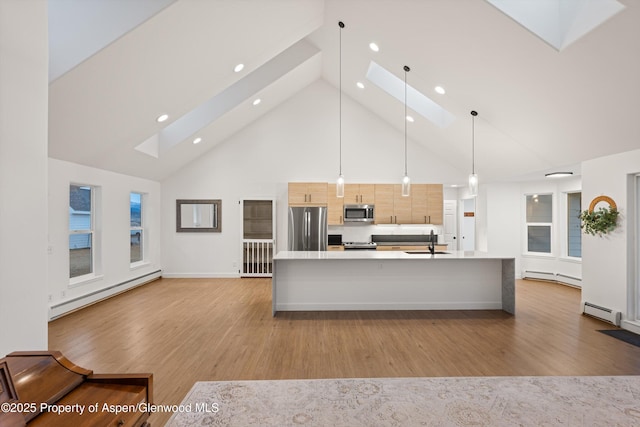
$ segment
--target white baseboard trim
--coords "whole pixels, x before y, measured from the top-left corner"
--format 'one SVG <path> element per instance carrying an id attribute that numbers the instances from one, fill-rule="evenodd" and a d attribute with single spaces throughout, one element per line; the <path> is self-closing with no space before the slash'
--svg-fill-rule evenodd
<path id="1" fill-rule="evenodd" d="M 277 303 L 275 307 L 275 311 L 358 311 L 362 310 L 366 311 L 375 310 L 500 310 L 502 307 L 502 302 L 496 301 L 487 301 L 485 302 L 438 302 L 434 303 L 426 302 L 406 303 L 402 302 L 396 303 L 343 303 L 339 302 L 329 303 Z"/>
<path id="2" fill-rule="evenodd" d="M 239 273 L 171 273 L 163 272 L 162 276 L 165 278 L 239 278 L 241 277 Z"/>
<path id="3" fill-rule="evenodd" d="M 158 270 L 102 289 L 96 290 L 83 295 L 76 296 L 65 300 L 59 301 L 49 307 L 48 321 L 51 321 L 75 311 L 121 293 L 150 282 L 162 277 L 162 271 Z"/>
<path id="4" fill-rule="evenodd" d="M 621 327 L 624 329 L 637 334 L 640 334 L 640 322 L 638 322 L 627 320 L 622 320 L 621 323 Z"/>

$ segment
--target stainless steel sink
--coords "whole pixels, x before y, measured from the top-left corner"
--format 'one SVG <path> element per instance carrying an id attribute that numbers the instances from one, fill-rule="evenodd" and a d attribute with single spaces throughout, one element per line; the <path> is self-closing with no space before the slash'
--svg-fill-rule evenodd
<path id="1" fill-rule="evenodd" d="M 410 254 L 431 254 L 431 252 L 429 251 L 405 251 L 405 253 Z M 432 254 L 449 254 L 449 252 L 440 251 L 436 251 Z"/>

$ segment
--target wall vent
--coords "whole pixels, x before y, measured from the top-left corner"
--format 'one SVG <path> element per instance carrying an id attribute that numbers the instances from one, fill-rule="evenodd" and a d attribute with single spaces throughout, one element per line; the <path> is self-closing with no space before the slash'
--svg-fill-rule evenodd
<path id="1" fill-rule="evenodd" d="M 617 311 L 603 307 L 588 302 L 584 302 L 583 314 L 611 323 L 617 326 L 620 326 L 621 317 L 621 313 Z"/>

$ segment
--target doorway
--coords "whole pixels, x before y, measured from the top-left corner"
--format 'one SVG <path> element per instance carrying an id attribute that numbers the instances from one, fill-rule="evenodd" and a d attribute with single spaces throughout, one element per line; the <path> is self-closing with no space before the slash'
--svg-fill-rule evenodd
<path id="1" fill-rule="evenodd" d="M 462 199 L 462 212 L 461 229 L 460 233 L 461 237 L 461 250 L 466 251 L 475 251 L 475 198 Z"/>
<path id="2" fill-rule="evenodd" d="M 275 200 L 253 200 L 241 200 L 242 224 L 242 264 L 241 277 L 272 277 L 273 267 L 273 257 L 275 249 Z"/>
<path id="3" fill-rule="evenodd" d="M 458 233 L 457 200 L 444 200 L 444 220 L 443 224 L 444 230 L 444 243 L 447 243 L 448 249 L 456 251 L 459 250 L 457 237 Z"/>

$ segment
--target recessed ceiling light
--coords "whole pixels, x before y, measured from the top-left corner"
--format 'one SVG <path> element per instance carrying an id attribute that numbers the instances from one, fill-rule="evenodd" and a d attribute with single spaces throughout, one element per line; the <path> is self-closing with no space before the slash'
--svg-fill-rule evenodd
<path id="1" fill-rule="evenodd" d="M 411 116 L 407 115 L 406 118 L 407 121 L 410 122 L 414 122 L 414 118 Z"/>
<path id="2" fill-rule="evenodd" d="M 244 64 L 241 63 L 237 65 L 234 68 L 234 70 L 236 73 L 242 71 L 244 67 Z"/>
<path id="3" fill-rule="evenodd" d="M 436 86 L 434 89 L 437 93 L 442 95 L 446 93 L 444 88 L 440 86 Z"/>
<path id="4" fill-rule="evenodd" d="M 551 172 L 553 173 L 549 173 L 545 174 L 545 177 L 552 178 L 557 178 L 571 176 L 573 175 L 573 172 Z"/>
<path id="5" fill-rule="evenodd" d="M 379 51 L 379 47 L 375 42 L 371 42 L 369 45 L 370 49 L 375 52 L 377 52 Z"/>
<path id="6" fill-rule="evenodd" d="M 255 106 L 261 103 L 261 99 L 259 98 L 258 98 L 253 101 L 253 105 Z"/>
<path id="7" fill-rule="evenodd" d="M 362 82 L 358 81 L 356 84 L 358 88 L 363 89 L 364 89 L 365 86 L 364 85 Z"/>
<path id="8" fill-rule="evenodd" d="M 169 118 L 168 114 L 163 114 L 159 116 L 158 116 L 156 120 L 159 123 L 161 123 L 165 121 Z"/>
<path id="9" fill-rule="evenodd" d="M 193 140 L 193 144 L 197 144 L 201 142 L 202 140 L 202 138 L 200 137 L 198 137 Z"/>

